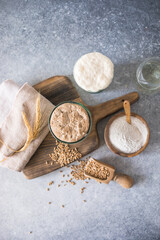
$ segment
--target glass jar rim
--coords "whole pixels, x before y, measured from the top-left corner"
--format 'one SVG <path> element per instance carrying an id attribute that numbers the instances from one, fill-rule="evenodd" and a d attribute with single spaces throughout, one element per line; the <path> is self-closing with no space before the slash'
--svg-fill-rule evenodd
<path id="1" fill-rule="evenodd" d="M 141 82 L 141 78 L 144 80 L 142 81 L 146 81 L 146 80 L 143 75 L 142 72 L 143 67 L 148 63 L 152 61 L 155 62 L 153 61 L 158 62 L 160 62 L 160 57 L 158 56 L 155 56 L 147 58 L 142 62 L 140 63 L 136 71 L 136 75 L 137 81 L 142 88 L 146 90 L 151 90 L 149 91 L 155 90 L 160 88 L 160 86 L 155 86 L 155 87 L 153 86 L 149 88 L 144 86 Z"/>

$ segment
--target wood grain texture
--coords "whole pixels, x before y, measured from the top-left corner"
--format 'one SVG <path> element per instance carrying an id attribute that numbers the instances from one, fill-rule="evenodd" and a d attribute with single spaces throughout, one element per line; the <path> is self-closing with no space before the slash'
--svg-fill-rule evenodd
<path id="1" fill-rule="evenodd" d="M 138 93 L 136 92 L 130 93 L 112 100 L 106 102 L 95 106 L 88 106 L 84 104 L 76 90 L 69 79 L 64 76 L 56 76 L 45 80 L 40 83 L 35 85 L 34 88 L 38 91 L 55 105 L 59 103 L 64 101 L 68 101 L 72 100 L 83 103 L 90 111 L 92 116 L 92 128 L 90 133 L 86 139 L 81 142 L 72 145 L 71 147 L 77 147 L 82 154 L 84 156 L 98 148 L 99 144 L 99 140 L 96 128 L 97 122 L 103 118 L 123 108 L 123 101 L 126 100 L 130 101 L 131 104 L 138 100 Z M 55 140 L 50 133 L 49 133 L 26 166 L 23 172 L 26 178 L 31 179 L 38 177 L 51 172 L 61 167 L 59 164 L 50 165 L 46 165 L 46 161 L 50 161 L 49 154 L 52 153 L 55 146 L 56 141 Z"/>

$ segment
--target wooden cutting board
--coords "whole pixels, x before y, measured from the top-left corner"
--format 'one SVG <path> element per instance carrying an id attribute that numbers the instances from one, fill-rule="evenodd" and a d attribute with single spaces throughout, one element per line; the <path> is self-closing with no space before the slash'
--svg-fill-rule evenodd
<path id="1" fill-rule="evenodd" d="M 73 100 L 82 103 L 87 106 L 91 113 L 92 117 L 92 128 L 90 133 L 88 137 L 83 141 L 76 144 L 71 145 L 74 149 L 76 146 L 83 156 L 84 156 L 98 148 L 99 144 L 99 140 L 96 127 L 98 121 L 109 115 L 114 113 L 119 110 L 123 108 L 123 101 L 126 100 L 130 101 L 131 104 L 138 100 L 138 92 L 133 92 L 109 101 L 103 103 L 95 106 L 89 106 L 84 104 L 75 88 L 67 77 L 63 76 L 55 76 L 43 81 L 38 84 L 32 86 L 55 105 L 63 101 Z M 53 148 L 56 146 L 56 142 L 52 135 L 49 133 L 35 153 L 23 171 L 24 174 L 27 179 L 32 179 L 43 175 L 51 172 L 61 167 L 59 164 L 49 165 L 46 164 L 47 159 L 49 162 L 50 160 L 49 154 L 53 152 Z"/>

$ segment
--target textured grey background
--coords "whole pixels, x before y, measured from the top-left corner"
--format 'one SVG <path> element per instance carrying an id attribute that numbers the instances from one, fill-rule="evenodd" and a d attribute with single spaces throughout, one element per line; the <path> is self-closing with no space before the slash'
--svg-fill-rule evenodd
<path id="1" fill-rule="evenodd" d="M 129 190 L 123 189 L 112 181 L 108 186 L 91 181 L 84 193 L 80 195 L 80 188 L 84 186 L 84 182 L 78 182 L 76 186 L 69 185 L 60 189 L 56 186 L 62 179 L 62 174 L 57 171 L 48 175 L 29 181 L 24 178 L 23 174 L 0 168 L 0 240 L 26 239 L 53 240 L 154 240 L 160 239 L 160 146 L 160 91 L 150 94 L 140 91 L 140 100 L 132 106 L 133 111 L 143 116 L 148 122 L 151 132 L 150 144 L 144 152 L 138 156 L 128 159 L 116 156 L 108 150 L 103 139 L 103 131 L 109 117 L 99 123 L 98 130 L 100 137 L 100 148 L 91 154 L 94 158 L 103 160 L 115 166 L 117 170 L 131 175 L 135 181 L 134 187 Z M 81 90 L 75 85 L 84 101 L 89 104 L 96 104 L 134 90 L 140 90 L 136 84 L 135 73 L 138 64 L 147 57 L 160 55 L 160 0 L 134 1 L 121 0 L 97 1 L 66 1 L 62 0 L 52 1 L 36 1 L 0 0 L 0 81 L 7 79 L 12 79 L 21 84 L 27 81 L 32 84 L 54 75 L 72 75 L 72 70 L 75 62 L 81 55 L 93 51 L 98 51 L 110 57 L 115 65 L 115 76 L 113 82 L 108 89 L 96 95 L 91 95 Z M 45 191 L 50 180 L 54 180 L 55 184 L 49 192 Z M 68 173 L 69 169 L 64 169 L 64 174 Z M 86 204 L 81 200 L 87 199 Z M 60 208 L 63 203 L 65 208 Z M 27 233 L 32 230 L 32 235 Z M 52 204 L 48 205 L 49 200 Z"/>

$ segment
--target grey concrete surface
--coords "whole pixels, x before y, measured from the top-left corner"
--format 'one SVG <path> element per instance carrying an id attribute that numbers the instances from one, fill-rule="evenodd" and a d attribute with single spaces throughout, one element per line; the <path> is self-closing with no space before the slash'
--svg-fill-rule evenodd
<path id="1" fill-rule="evenodd" d="M 98 130 L 100 138 L 100 147 L 90 155 L 114 165 L 119 172 L 123 172 L 130 175 L 134 178 L 135 184 L 131 190 L 125 190 L 112 181 L 108 186 L 91 181 L 88 185 L 78 181 L 75 186 L 70 185 L 58 188 L 57 186 L 63 178 L 59 170 L 49 174 L 33 180 L 26 180 L 23 174 L 0 168 L 0 240 L 20 240 L 24 239 L 47 240 L 154 240 L 160 239 L 160 106 L 160 92 L 147 93 L 140 90 L 136 83 L 135 72 L 138 65 L 145 57 L 160 56 L 160 1 L 156 0 L 136 1 L 123 0 L 75 1 L 56 0 L 38 1 L 0 0 L 0 82 L 6 79 L 12 79 L 21 84 L 27 81 L 32 85 L 53 75 L 72 75 L 72 71 L 75 61 L 82 55 L 88 52 L 98 51 L 110 57 L 115 65 L 115 77 L 109 88 L 98 94 L 91 95 L 80 89 L 74 82 L 73 76 L 71 78 L 82 98 L 88 104 L 96 104 L 134 90 L 139 90 L 140 100 L 132 106 L 132 111 L 142 115 L 148 123 L 151 131 L 150 143 L 145 151 L 138 156 L 129 159 L 116 156 L 106 147 L 103 137 L 103 131 L 109 117 L 101 121 L 98 125 Z M 49 192 L 45 191 L 51 179 L 55 182 Z M 82 186 L 86 187 L 83 194 L 79 193 Z M 64 168 L 63 173 L 68 174 L 71 170 Z M 82 200 L 87 200 L 86 204 Z M 51 201 L 51 206 L 47 203 Z M 64 209 L 60 206 L 64 204 Z"/>

